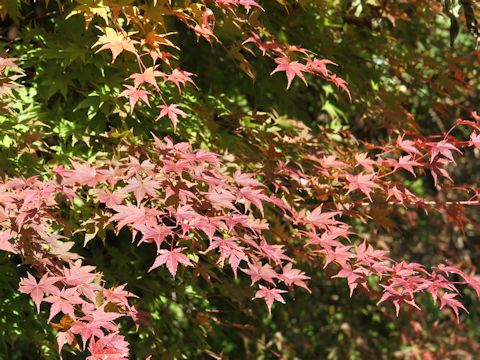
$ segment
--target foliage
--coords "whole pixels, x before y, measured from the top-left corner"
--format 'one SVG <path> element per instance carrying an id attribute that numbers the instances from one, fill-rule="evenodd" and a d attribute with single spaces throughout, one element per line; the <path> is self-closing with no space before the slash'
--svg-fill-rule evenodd
<path id="1" fill-rule="evenodd" d="M 3 178 L 0 182 L 0 232 L 2 300 L 0 314 L 0 352 L 6 358 L 84 358 L 88 359 L 161 358 L 440 358 L 473 358 L 479 347 L 477 302 L 480 295 L 479 256 L 473 246 L 478 236 L 480 118 L 475 111 L 478 97 L 477 5 L 473 1 L 400 2 L 324 0 L 273 1 L 233 0 L 189 1 L 71 0 L 67 1 L 4 1 L 0 5 L 3 56 L 0 60 L 0 155 Z"/>

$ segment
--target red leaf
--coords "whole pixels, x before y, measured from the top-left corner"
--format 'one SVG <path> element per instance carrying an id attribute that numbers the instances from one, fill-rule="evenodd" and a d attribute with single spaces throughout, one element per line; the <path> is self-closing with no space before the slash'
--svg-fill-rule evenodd
<path id="1" fill-rule="evenodd" d="M 286 291 L 274 288 L 270 289 L 265 287 L 261 285 L 259 285 L 260 289 L 256 292 L 254 299 L 259 298 L 264 299 L 267 305 L 270 315 L 271 313 L 271 308 L 273 304 L 274 301 L 278 301 L 282 303 L 285 303 L 284 299 L 282 298 L 281 293 L 285 293 Z"/>
<path id="2" fill-rule="evenodd" d="M 149 92 L 144 90 L 137 89 L 136 87 L 129 85 L 125 85 L 123 86 L 127 89 L 122 92 L 121 92 L 119 96 L 129 97 L 130 109 L 130 113 L 133 113 L 135 106 L 138 101 L 138 100 L 142 100 L 144 102 L 149 106 L 150 106 L 149 102 L 148 97 Z"/>
<path id="3" fill-rule="evenodd" d="M 178 110 L 178 105 L 173 104 L 169 105 L 161 105 L 160 107 L 161 111 L 158 117 L 157 116 L 157 120 L 165 116 L 168 116 L 172 123 L 174 128 L 174 132 L 176 129 L 178 115 L 183 116 L 188 115 L 183 111 L 179 109 Z"/>
<path id="4" fill-rule="evenodd" d="M 160 250 L 158 255 L 153 264 L 148 271 L 150 271 L 166 263 L 166 265 L 170 273 L 175 277 L 179 263 L 185 266 L 193 266 L 193 265 L 186 255 L 181 252 L 186 248 L 184 247 L 180 247 L 172 250 L 168 250 L 164 249 Z"/>
<path id="5" fill-rule="evenodd" d="M 286 57 L 280 57 L 275 59 L 275 61 L 278 65 L 272 72 L 271 74 L 282 71 L 285 71 L 287 78 L 287 90 L 290 86 L 292 81 L 296 76 L 300 77 L 307 86 L 308 85 L 304 77 L 303 72 L 307 72 L 308 70 L 306 66 L 296 61 L 291 61 Z"/>

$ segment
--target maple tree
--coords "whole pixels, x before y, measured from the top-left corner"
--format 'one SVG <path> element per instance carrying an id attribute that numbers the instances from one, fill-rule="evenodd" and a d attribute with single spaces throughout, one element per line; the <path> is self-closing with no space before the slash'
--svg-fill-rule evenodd
<path id="1" fill-rule="evenodd" d="M 480 295 L 480 281 L 473 244 L 478 236 L 479 187 L 474 164 L 479 158 L 480 117 L 478 113 L 477 5 L 470 1 L 439 1 L 427 6 L 415 0 L 387 4 L 379 1 L 261 1 L 241 0 L 179 1 L 80 1 L 8 2 L 0 5 L 3 34 L 0 68 L 1 151 L 2 175 L 0 182 L 0 248 L 5 298 L 0 309 L 0 351 L 10 358 L 71 358 L 102 359 L 204 357 L 221 358 L 242 357 L 417 358 L 473 358 L 479 346 L 477 301 Z M 33 325 L 40 336 L 29 337 Z M 16 309 L 30 309 L 28 317 Z M 15 334 L 2 337 L 14 327 Z"/>

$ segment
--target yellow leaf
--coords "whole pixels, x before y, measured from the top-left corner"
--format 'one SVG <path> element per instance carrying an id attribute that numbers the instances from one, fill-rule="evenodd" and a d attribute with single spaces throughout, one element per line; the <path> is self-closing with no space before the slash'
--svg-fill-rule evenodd
<path id="1" fill-rule="evenodd" d="M 114 62 L 118 55 L 124 51 L 127 51 L 137 55 L 137 52 L 135 46 L 138 42 L 131 39 L 130 35 L 134 34 L 134 32 L 118 32 L 114 29 L 109 27 L 102 28 L 97 26 L 104 34 L 99 39 L 92 47 L 103 45 L 95 52 L 97 52 L 108 49 L 112 52 L 112 62 Z"/>
<path id="2" fill-rule="evenodd" d="M 109 8 L 103 5 L 103 1 L 88 0 L 84 0 L 80 1 L 81 5 L 78 5 L 73 11 L 68 14 L 66 18 L 68 18 L 77 14 L 83 15 L 85 19 L 87 29 L 95 16 L 101 17 L 107 25 L 109 22 L 108 16 L 109 12 Z"/>

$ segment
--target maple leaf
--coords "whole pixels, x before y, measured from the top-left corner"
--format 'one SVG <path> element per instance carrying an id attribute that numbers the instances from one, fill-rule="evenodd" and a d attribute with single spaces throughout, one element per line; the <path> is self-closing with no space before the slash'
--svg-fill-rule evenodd
<path id="1" fill-rule="evenodd" d="M 357 287 L 359 282 L 365 282 L 365 275 L 360 271 L 353 270 L 350 265 L 346 264 L 342 264 L 342 269 L 335 275 L 331 277 L 334 278 L 343 278 L 347 279 L 347 282 L 349 287 L 350 293 L 350 297 L 352 297 L 354 291 Z"/>
<path id="2" fill-rule="evenodd" d="M 292 81 L 296 76 L 300 77 L 307 86 L 308 85 L 304 77 L 303 73 L 308 71 L 307 66 L 296 61 L 291 61 L 286 57 L 280 57 L 275 59 L 277 66 L 271 73 L 271 75 L 277 72 L 285 71 L 287 78 L 287 90 L 290 86 Z"/>
<path id="3" fill-rule="evenodd" d="M 301 287 L 305 289 L 311 293 L 310 289 L 308 287 L 304 281 L 310 279 L 310 277 L 306 276 L 304 272 L 297 269 L 292 269 L 292 263 L 288 263 L 287 265 L 283 267 L 283 273 L 279 275 L 279 279 L 281 279 L 287 286 L 296 285 Z"/>
<path id="4" fill-rule="evenodd" d="M 434 185 L 437 186 L 438 181 L 438 177 L 441 176 L 451 181 L 453 181 L 447 171 L 444 167 L 444 166 L 449 164 L 450 160 L 444 158 L 436 157 L 435 158 L 431 163 L 429 167 L 430 172 L 434 180 Z"/>
<path id="5" fill-rule="evenodd" d="M 334 225 L 338 223 L 333 217 L 341 213 L 339 212 L 323 212 L 322 214 L 322 205 L 320 205 L 312 211 L 307 213 L 305 220 L 315 226 L 318 227 L 324 228 L 330 225 Z"/>
<path id="6" fill-rule="evenodd" d="M 120 191 L 117 191 L 111 192 L 107 190 L 99 189 L 97 191 L 97 196 L 99 201 L 103 203 L 108 207 L 111 207 L 119 205 L 122 203 L 125 197 L 124 193 Z"/>
<path id="7" fill-rule="evenodd" d="M 271 308 L 275 300 L 282 303 L 285 303 L 284 299 L 282 298 L 281 293 L 285 293 L 286 291 L 275 288 L 268 288 L 261 285 L 259 285 L 259 289 L 256 293 L 254 299 L 258 298 L 262 299 L 266 302 L 269 312 L 270 316 L 271 314 Z"/>
<path id="8" fill-rule="evenodd" d="M 431 161 L 432 163 L 436 156 L 440 154 L 444 156 L 453 162 L 454 160 L 452 153 L 452 151 L 456 151 L 460 153 L 462 152 L 453 145 L 444 140 L 441 141 L 433 144 L 431 151 L 431 156 L 430 163 Z"/>
<path id="9" fill-rule="evenodd" d="M 115 333 L 113 333 L 106 336 L 101 337 L 98 339 L 92 338 L 89 344 L 89 348 L 88 349 L 91 355 L 85 360 L 102 360 L 106 359 L 117 360 L 128 359 L 129 351 L 129 347 L 128 342 L 125 341 L 124 337 Z"/>
<path id="10" fill-rule="evenodd" d="M 96 338 L 103 338 L 105 335 L 102 329 L 109 331 L 117 331 L 117 326 L 112 322 L 115 320 L 125 315 L 115 312 L 105 312 L 105 304 L 94 310 L 88 311 L 86 306 L 82 307 L 83 312 L 87 313 L 87 315 L 83 317 L 78 321 L 75 322 L 71 328 L 72 333 L 80 335 L 83 343 L 85 345 L 89 339 L 93 340 Z"/>
<path id="11" fill-rule="evenodd" d="M 97 184 L 100 179 L 97 173 L 95 168 L 94 168 L 88 164 L 81 164 L 72 160 L 71 161 L 74 170 L 70 170 L 65 174 L 68 179 L 68 183 L 77 183 L 81 185 L 94 186 Z"/>
<path id="12" fill-rule="evenodd" d="M 147 83 L 153 85 L 157 90 L 158 88 L 156 77 L 160 77 L 163 73 L 157 70 L 156 71 L 156 67 L 148 67 L 142 72 L 144 73 L 136 73 L 132 74 L 129 78 L 134 80 L 134 87 L 137 88 L 144 83 Z"/>
<path id="13" fill-rule="evenodd" d="M 388 251 L 380 250 L 375 250 L 371 245 L 367 245 L 365 239 L 362 244 L 356 248 L 355 252 L 356 258 L 358 262 L 368 266 L 374 263 L 378 260 L 382 261 L 387 259 L 385 256 Z"/>
<path id="14" fill-rule="evenodd" d="M 245 173 L 243 173 L 238 170 L 234 173 L 233 177 L 234 181 L 241 186 L 246 187 L 265 187 L 265 185 L 261 183 L 257 180 L 255 178 L 255 174 Z"/>
<path id="15" fill-rule="evenodd" d="M 337 86 L 337 88 L 340 88 L 346 92 L 351 102 L 352 98 L 350 92 L 347 86 L 347 82 L 343 79 L 334 74 L 330 76 L 328 80 Z"/>
<path id="16" fill-rule="evenodd" d="M 118 32 L 114 29 L 109 27 L 102 28 L 97 26 L 98 29 L 105 33 L 99 39 L 92 47 L 102 45 L 96 52 L 108 49 L 112 52 L 112 63 L 114 62 L 118 55 L 124 51 L 130 52 L 134 54 L 138 54 L 135 48 L 136 41 L 132 40 L 129 36 L 135 33 L 131 32 L 127 33 L 123 32 Z"/>
<path id="17" fill-rule="evenodd" d="M 396 187 L 398 186 L 392 186 L 394 187 L 389 187 L 387 191 L 387 199 L 388 201 L 391 197 L 395 197 L 395 199 L 401 203 L 403 203 L 404 199 L 404 194 Z"/>
<path id="18" fill-rule="evenodd" d="M 52 304 L 50 309 L 50 313 L 48 321 L 51 321 L 53 317 L 61 311 L 63 314 L 72 316 L 73 317 L 75 316 L 74 311 L 74 305 L 84 304 L 84 300 L 79 297 L 76 288 L 71 288 L 67 289 L 63 289 L 56 292 L 43 300 L 46 302 L 50 302 Z"/>
<path id="19" fill-rule="evenodd" d="M 223 266 L 225 260 L 228 259 L 234 275 L 237 279 L 237 270 L 239 265 L 242 260 L 247 261 L 249 260 L 244 252 L 244 248 L 240 246 L 235 242 L 235 238 L 231 238 L 225 239 L 218 237 L 213 237 L 213 240 L 210 245 L 205 252 L 206 253 L 218 248 L 220 251 L 220 258 L 217 262 Z"/>
<path id="20" fill-rule="evenodd" d="M 373 188 L 380 187 L 372 181 L 375 175 L 373 174 L 360 174 L 358 175 L 347 175 L 347 179 L 349 183 L 347 186 L 348 188 L 347 194 L 357 189 L 364 193 L 372 203 L 372 201 L 370 194 Z"/>
<path id="21" fill-rule="evenodd" d="M 268 263 L 263 265 L 256 263 L 248 263 L 248 269 L 240 269 L 245 273 L 251 277 L 251 285 L 255 284 L 258 280 L 263 280 L 268 282 L 274 284 L 273 279 L 278 277 L 277 273 L 276 273 Z"/>
<path id="22" fill-rule="evenodd" d="M 156 195 L 156 191 L 160 186 L 159 182 L 152 179 L 148 178 L 143 179 L 139 177 L 128 179 L 127 183 L 128 185 L 123 190 L 128 193 L 133 191 L 137 204 L 139 204 L 147 194 L 153 197 Z"/>
<path id="23" fill-rule="evenodd" d="M 74 334 L 69 331 L 59 331 L 56 336 L 57 339 L 58 351 L 60 355 L 62 349 L 65 344 L 74 345 L 78 344 L 77 343 Z"/>
<path id="24" fill-rule="evenodd" d="M 343 246 L 338 246 L 333 249 L 327 248 L 323 250 L 321 250 L 318 252 L 326 254 L 324 269 L 330 262 L 334 261 L 336 262 L 343 267 L 348 261 L 351 258 L 355 256 L 349 250 L 353 247 L 351 246 L 345 246 L 341 245 Z"/>
<path id="25" fill-rule="evenodd" d="M 37 282 L 35 278 L 29 273 L 27 273 L 27 278 L 21 278 L 19 289 L 20 292 L 25 293 L 30 295 L 35 304 L 37 308 L 37 312 L 40 313 L 40 305 L 43 300 L 45 293 L 53 293 L 58 292 L 58 288 L 54 284 L 62 278 L 56 277 L 51 277 L 47 274 L 43 275 L 41 279 Z"/>
<path id="26" fill-rule="evenodd" d="M 340 241 L 334 240 L 340 237 L 346 237 L 350 232 L 346 229 L 335 227 L 329 227 L 328 230 L 323 233 L 320 237 L 314 232 L 305 232 L 305 235 L 309 238 L 308 245 L 319 245 L 323 248 L 329 248 L 339 246 L 343 244 Z"/>
<path id="27" fill-rule="evenodd" d="M 363 166 L 367 171 L 374 172 L 373 166 L 372 165 L 376 163 L 375 161 L 369 158 L 367 153 L 358 153 L 360 154 L 356 154 L 355 159 L 359 165 Z"/>
<path id="28" fill-rule="evenodd" d="M 229 192 L 225 190 L 217 192 L 218 191 L 211 192 L 206 195 L 207 199 L 212 203 L 212 205 L 215 209 L 219 209 L 219 210 L 224 208 L 229 209 L 233 211 L 236 211 L 236 209 L 232 202 L 236 200 L 236 198 L 234 195 Z"/>
<path id="29" fill-rule="evenodd" d="M 338 160 L 336 160 L 336 155 L 329 155 L 327 156 L 323 156 L 323 157 L 320 161 L 321 165 L 325 168 L 341 168 L 346 166 L 347 165 L 343 162 Z"/>
<path id="30" fill-rule="evenodd" d="M 248 14 L 251 8 L 252 7 L 256 7 L 263 10 L 263 9 L 258 3 L 253 0 L 238 0 L 237 3 L 237 4 L 243 6 Z"/>
<path id="31" fill-rule="evenodd" d="M 161 110 L 159 115 L 157 118 L 157 120 L 165 116 L 168 116 L 172 123 L 174 128 L 174 132 L 176 129 L 178 115 L 183 116 L 187 115 L 185 112 L 178 108 L 178 105 L 175 104 L 167 105 L 164 104 L 159 107 Z"/>
<path id="32" fill-rule="evenodd" d="M 116 304 L 122 305 L 128 308 L 129 307 L 128 298 L 132 297 L 137 298 L 139 297 L 134 294 L 125 290 L 126 284 L 109 289 L 104 289 L 102 292 L 106 302 L 110 302 Z M 121 314 L 115 313 L 108 313 L 111 315 L 116 314 L 116 317 L 110 319 L 107 321 L 115 320 L 116 318 L 121 316 Z M 98 320 L 98 315 L 92 314 L 94 319 Z M 104 320 L 106 318 L 101 318 Z"/>
<path id="33" fill-rule="evenodd" d="M 291 261 L 289 257 L 284 254 L 283 245 L 276 245 L 268 244 L 263 238 L 260 245 L 260 250 L 263 255 L 272 260 L 278 265 L 280 265 L 282 261 L 282 260 L 286 260 Z"/>
<path id="34" fill-rule="evenodd" d="M 406 155 L 408 156 L 401 156 L 395 164 L 394 167 L 394 171 L 400 168 L 402 168 L 408 171 L 414 175 L 416 178 L 416 175 L 413 169 L 413 166 L 421 166 L 421 164 L 414 160 L 412 160 L 412 156 L 410 155 Z"/>
<path id="35" fill-rule="evenodd" d="M 396 315 L 398 316 L 400 309 L 400 305 L 404 303 L 408 304 L 408 305 L 412 306 L 421 311 L 421 309 L 416 303 L 412 293 L 401 290 L 401 291 L 396 290 L 392 287 L 387 287 L 386 291 L 377 303 L 377 305 L 388 300 L 392 302 L 394 306 L 396 311 Z M 384 284 L 380 286 L 385 287 Z"/>
<path id="36" fill-rule="evenodd" d="M 145 225 L 149 226 L 153 226 L 157 224 L 157 216 L 161 214 L 160 210 L 145 208 L 142 206 L 137 207 L 130 205 L 121 205 L 111 207 L 118 213 L 111 217 L 110 222 L 118 222 L 117 227 L 117 231 L 119 231 L 127 224 L 135 228 L 140 228 Z"/>
<path id="37" fill-rule="evenodd" d="M 329 60 L 323 59 L 321 60 L 316 58 L 312 60 L 308 58 L 307 63 L 306 65 L 309 70 L 318 73 L 327 79 L 330 75 L 330 71 L 325 67 L 328 65 L 334 65 L 336 66 L 337 64 Z"/>
<path id="38" fill-rule="evenodd" d="M 16 253 L 16 251 L 12 245 L 10 241 L 11 240 L 15 237 L 14 233 L 9 230 L 5 230 L 7 231 L 1 231 L 0 234 L 0 250 L 7 251 L 7 252 Z"/>
<path id="39" fill-rule="evenodd" d="M 237 202 L 243 202 L 246 209 L 250 209 L 250 203 L 253 203 L 260 211 L 262 215 L 264 215 L 263 202 L 269 202 L 269 197 L 264 194 L 262 190 L 250 188 L 251 187 L 245 187 L 240 189 L 238 193 Z"/>
<path id="40" fill-rule="evenodd" d="M 173 227 L 169 227 L 162 225 L 154 225 L 153 227 L 145 226 L 141 226 L 137 228 L 142 232 L 143 236 L 139 243 L 145 242 L 149 242 L 149 240 L 153 240 L 157 246 L 157 250 L 160 250 L 160 247 L 167 237 L 173 234 Z"/>
<path id="41" fill-rule="evenodd" d="M 130 113 L 133 113 L 136 104 L 140 99 L 148 105 L 146 106 L 150 106 L 148 98 L 148 94 L 150 94 L 148 91 L 142 90 L 130 85 L 123 85 L 126 89 L 119 94 L 119 96 L 129 97 L 130 111 Z"/>
<path id="42" fill-rule="evenodd" d="M 65 283 L 71 286 L 78 286 L 84 284 L 90 284 L 97 275 L 96 273 L 91 272 L 95 270 L 95 266 L 82 266 L 81 260 L 77 260 L 73 265 L 70 265 L 70 268 L 63 268 L 64 280 Z"/>
<path id="43" fill-rule="evenodd" d="M 474 131 L 471 135 L 468 145 L 469 146 L 473 146 L 477 148 L 478 149 L 480 149 L 480 133 L 475 133 Z"/>
<path id="44" fill-rule="evenodd" d="M 419 153 L 419 150 L 414 146 L 415 144 L 415 142 L 411 140 L 403 140 L 403 136 L 401 136 L 399 135 L 396 141 L 396 143 L 401 149 L 410 154 L 414 154 Z"/>
<path id="45" fill-rule="evenodd" d="M 190 83 L 194 85 L 195 87 L 195 84 L 191 78 L 194 74 L 189 72 L 178 69 L 173 69 L 171 73 L 167 75 L 162 73 L 164 77 L 164 81 L 167 82 L 169 81 L 174 83 L 177 87 L 179 92 L 181 93 L 182 91 L 180 85 L 184 86 L 187 84 L 185 83 Z"/>
<path id="46" fill-rule="evenodd" d="M 185 266 L 193 266 L 193 265 L 186 255 L 181 252 L 186 248 L 184 247 L 179 247 L 172 250 L 161 249 L 158 253 L 159 253 L 153 264 L 148 271 L 150 271 L 166 263 L 167 268 L 171 274 L 175 277 L 179 263 Z"/>
<path id="47" fill-rule="evenodd" d="M 73 11 L 69 13 L 66 17 L 66 19 L 77 14 L 83 15 L 85 19 L 86 29 L 88 29 L 91 22 L 95 16 L 99 16 L 108 24 L 109 21 L 108 16 L 109 8 L 95 1 L 89 0 L 83 0 L 81 5 L 76 6 Z"/>
<path id="48" fill-rule="evenodd" d="M 455 297 L 459 295 L 455 293 L 445 293 L 444 295 L 440 297 L 440 309 L 442 309 L 446 306 L 450 307 L 454 312 L 456 316 L 457 323 L 459 323 L 459 308 L 463 310 L 468 313 L 469 313 L 462 303 L 455 299 Z"/>

